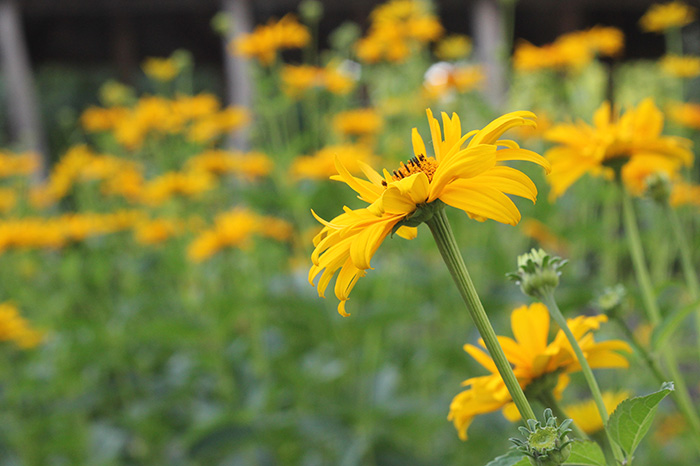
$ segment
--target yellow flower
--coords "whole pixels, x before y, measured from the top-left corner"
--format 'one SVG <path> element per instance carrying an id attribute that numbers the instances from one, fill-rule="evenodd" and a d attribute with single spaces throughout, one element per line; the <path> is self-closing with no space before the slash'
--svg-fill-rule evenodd
<path id="1" fill-rule="evenodd" d="M 0 150 L 0 178 L 5 178 L 15 176 L 27 176 L 33 174 L 40 166 L 38 155 L 32 152 L 27 152 L 18 154 L 3 150 Z"/>
<path id="2" fill-rule="evenodd" d="M 314 88 L 325 88 L 330 92 L 335 94 L 344 95 L 351 91 L 355 84 L 355 80 L 343 72 L 331 65 L 324 68 L 307 65 L 285 65 L 281 72 L 281 76 L 284 92 L 291 97 L 296 98 L 308 90 Z"/>
<path id="3" fill-rule="evenodd" d="M 455 61 L 466 57 L 470 54 L 472 46 L 470 38 L 464 35 L 458 34 L 453 34 L 444 38 L 436 44 L 435 54 L 440 60 L 447 61 Z"/>
<path id="4" fill-rule="evenodd" d="M 361 164 L 370 164 L 376 161 L 376 157 L 368 147 L 360 144 L 343 144 L 328 146 L 323 148 L 311 156 L 301 156 L 296 158 L 293 162 L 290 169 L 293 176 L 300 179 L 327 179 L 337 173 L 336 166 L 336 159 L 351 173 L 361 173 Z"/>
<path id="5" fill-rule="evenodd" d="M 137 242 L 143 245 L 153 245 L 161 243 L 178 234 L 183 230 L 181 222 L 172 219 L 162 218 L 146 220 L 140 222 L 135 225 L 134 236 Z"/>
<path id="6" fill-rule="evenodd" d="M 679 181 L 673 184 L 669 203 L 673 206 L 689 205 L 700 206 L 700 185 L 695 185 Z"/>
<path id="7" fill-rule="evenodd" d="M 667 55 L 662 58 L 660 63 L 663 71 L 668 75 L 679 78 L 693 78 L 700 75 L 700 57 L 696 56 L 687 56 Z"/>
<path id="8" fill-rule="evenodd" d="M 621 173 L 622 179 L 628 191 L 635 196 L 641 196 L 646 193 L 648 185 L 648 181 L 652 175 L 662 175 L 672 183 L 679 179 L 680 175 L 679 171 L 681 167 L 677 160 L 657 155 L 641 154 L 631 159 L 623 167 Z"/>
<path id="9" fill-rule="evenodd" d="M 269 66 L 276 60 L 278 50 L 300 48 L 306 46 L 309 42 L 311 37 L 307 28 L 298 22 L 294 15 L 288 14 L 278 21 L 269 20 L 267 25 L 258 25 L 251 34 L 242 35 L 233 40 L 229 46 L 230 50 L 235 54 L 250 58 L 256 58 L 263 66 Z"/>
<path id="10" fill-rule="evenodd" d="M 588 400 L 576 404 L 572 404 L 564 407 L 564 411 L 569 418 L 573 419 L 574 423 L 586 434 L 593 434 L 603 429 L 603 423 L 594 400 Z M 630 396 L 628 391 L 611 392 L 607 391 L 602 394 L 603 401 L 609 415 L 614 411 L 619 404 Z"/>
<path id="11" fill-rule="evenodd" d="M 189 159 L 186 163 L 186 169 L 193 171 L 202 171 L 217 175 L 228 174 L 237 174 L 249 179 L 258 178 L 269 174 L 273 167 L 273 163 L 271 159 L 264 154 L 257 152 L 251 152 L 246 154 L 236 151 L 210 150 L 201 153 Z"/>
<path id="12" fill-rule="evenodd" d="M 581 367 L 563 331 L 559 330 L 551 343 L 547 343 L 550 326 L 550 317 L 547 309 L 542 303 L 534 303 L 529 306 L 523 306 L 514 310 L 511 315 L 511 327 L 515 338 L 500 336 L 499 341 L 507 358 L 512 365 L 520 386 L 524 389 L 534 381 L 550 374 L 558 379 L 554 390 L 555 396 L 559 396 L 568 383 L 568 373 L 579 371 Z M 519 414 L 492 359 L 483 351 L 475 346 L 468 344 L 463 348 L 492 374 L 467 379 L 461 384 L 469 388 L 456 396 L 451 403 L 448 419 L 454 423 L 461 439 L 467 440 L 467 430 L 476 415 L 491 412 L 502 409 L 505 416 L 512 421 L 519 420 Z M 566 321 L 579 344 L 592 368 L 607 368 L 628 367 L 628 360 L 617 351 L 631 352 L 629 345 L 621 340 L 612 340 L 599 343 L 595 342 L 592 331 L 599 329 L 601 323 L 608 320 L 604 314 L 596 317 L 580 316 Z"/>
<path id="13" fill-rule="evenodd" d="M 523 41 L 516 46 L 513 57 L 513 65 L 516 70 L 527 72 L 548 69 L 559 71 L 575 71 L 579 70 L 591 62 L 596 55 L 611 56 L 617 55 L 622 49 L 624 45 L 624 34 L 617 28 L 596 26 L 588 30 L 574 32 L 562 35 L 553 43 L 538 47 Z"/>
<path id="14" fill-rule="evenodd" d="M 263 216 L 244 208 L 238 208 L 231 211 L 222 213 L 217 216 L 213 227 L 200 233 L 190 245 L 187 252 L 189 260 L 198 263 L 209 258 L 224 247 L 234 247 L 244 249 L 248 247 L 253 236 L 258 235 L 282 241 L 287 239 L 291 236 L 292 228 L 286 221 L 272 217 Z"/>
<path id="15" fill-rule="evenodd" d="M 375 8 L 371 14 L 371 22 L 368 35 L 357 42 L 356 47 L 356 54 L 360 60 L 369 63 L 375 63 L 382 60 L 393 62 L 402 62 L 410 55 L 412 47 L 436 40 L 442 35 L 444 31 L 437 17 L 431 13 L 423 2 L 412 0 L 393 0 Z"/>
<path id="16" fill-rule="evenodd" d="M 142 68 L 144 72 L 149 78 L 162 82 L 170 82 L 177 76 L 180 70 L 176 61 L 171 58 L 162 58 L 148 57 L 142 64 Z"/>
<path id="17" fill-rule="evenodd" d="M 552 187 L 551 195 L 553 199 L 564 193 L 574 182 L 587 173 L 612 177 L 615 171 L 609 165 L 619 163 L 623 164 L 641 155 L 665 158 L 679 164 L 691 165 L 694 156 L 690 150 L 691 142 L 684 138 L 661 135 L 663 127 L 663 114 L 655 105 L 652 99 L 648 98 L 619 117 L 612 110 L 609 103 L 605 102 L 594 114 L 593 127 L 583 122 L 556 125 L 545 134 L 545 138 L 559 145 L 547 151 L 545 155 L 552 164 L 552 172 L 548 179 Z"/>
<path id="18" fill-rule="evenodd" d="M 187 133 L 187 140 L 201 144 L 208 143 L 218 138 L 227 133 L 239 130 L 250 122 L 250 117 L 249 113 L 245 108 L 238 106 L 232 106 L 215 113 L 203 116 L 195 121 L 189 129 Z"/>
<path id="19" fill-rule="evenodd" d="M 357 136 L 374 135 L 383 127 L 383 121 L 380 115 L 372 108 L 365 108 L 350 110 L 336 114 L 333 119 L 333 126 L 336 132 L 345 136 Z"/>
<path id="20" fill-rule="evenodd" d="M 345 212 L 328 222 L 316 217 L 325 227 L 314 239 L 313 265 L 309 273 L 310 283 L 319 273 L 318 292 L 323 297 L 330 280 L 338 272 L 334 291 L 340 302 L 338 309 L 340 314 L 346 316 L 345 303 L 358 278 L 371 268 L 370 260 L 384 239 L 394 230 L 399 236 L 410 239 L 416 236 L 416 227 L 401 224 L 418 210 L 438 201 L 465 211 L 471 218 L 481 221 L 489 219 L 514 225 L 520 220 L 520 212 L 506 193 L 535 200 L 537 191 L 533 182 L 523 173 L 499 162 L 514 160 L 527 160 L 548 168 L 549 164 L 538 154 L 522 149 L 512 140 L 498 140 L 507 129 L 521 125 L 534 125 L 535 115 L 529 112 L 513 112 L 498 118 L 482 129 L 462 135 L 459 117 L 442 114 L 444 134 L 430 110 L 427 110 L 434 156 L 428 156 L 425 143 L 414 127 L 412 137 L 414 158 L 391 173 L 386 170 L 381 175 L 367 165 L 359 164 L 367 179 L 355 178 L 341 162 L 336 162 L 337 175 L 331 178 L 346 183 L 359 194 L 359 198 L 370 205 L 366 208 L 354 210 L 344 207 Z"/>
<path id="21" fill-rule="evenodd" d="M 695 20 L 695 9 L 680 1 L 674 1 L 664 4 L 655 4 L 650 7 L 640 20 L 640 26 L 644 31 L 661 33 L 672 28 L 685 26 Z"/>
<path id="22" fill-rule="evenodd" d="M 45 332 L 31 328 L 28 321 L 19 315 L 19 311 L 15 305 L 9 302 L 0 303 L 0 341 L 12 341 L 21 348 L 26 349 L 35 347 L 41 343 L 45 336 Z"/>
<path id="23" fill-rule="evenodd" d="M 670 118 L 675 122 L 682 126 L 696 130 L 700 130 L 700 104 L 694 103 L 674 103 L 669 106 L 668 111 Z"/>
<path id="24" fill-rule="evenodd" d="M 178 172 L 172 171 L 163 174 L 149 181 L 143 188 L 141 200 L 144 204 L 155 206 L 160 205 L 174 196 L 179 195 L 189 197 L 196 197 L 207 191 L 213 189 L 216 185 L 216 178 L 212 177 L 209 173 L 201 171 L 192 171 Z"/>

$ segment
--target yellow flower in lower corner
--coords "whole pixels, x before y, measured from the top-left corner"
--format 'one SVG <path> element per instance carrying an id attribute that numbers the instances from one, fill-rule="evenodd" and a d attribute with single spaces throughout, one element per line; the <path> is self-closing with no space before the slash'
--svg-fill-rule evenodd
<path id="1" fill-rule="evenodd" d="M 666 160 L 677 165 L 690 165 L 693 159 L 692 142 L 684 138 L 662 135 L 664 115 L 655 105 L 652 99 L 648 98 L 641 102 L 637 107 L 617 116 L 607 101 L 594 114 L 592 126 L 583 122 L 554 125 L 545 135 L 546 139 L 558 145 L 548 150 L 545 155 L 552 165 L 552 172 L 548 178 L 552 187 L 551 196 L 555 198 L 560 196 L 574 183 L 586 173 L 611 177 L 615 174 L 611 165 L 619 164 L 624 166 L 638 157 L 653 157 Z"/>
<path id="2" fill-rule="evenodd" d="M 515 309 L 511 315 L 511 326 L 515 339 L 503 336 L 498 337 L 506 357 L 511 364 L 521 387 L 525 390 L 533 382 L 550 374 L 558 380 L 553 394 L 558 398 L 568 383 L 568 373 L 579 371 L 581 367 L 563 331 L 559 330 L 552 342 L 547 344 L 550 327 L 550 317 L 547 309 L 541 302 Z M 478 347 L 468 344 L 463 348 L 492 374 L 467 379 L 461 384 L 469 388 L 453 398 L 448 419 L 454 423 L 461 439 L 467 440 L 467 430 L 476 415 L 487 413 L 502 409 L 505 416 L 512 421 L 518 421 L 519 415 L 492 359 Z M 631 352 L 629 345 L 621 340 L 611 340 L 599 343 L 595 342 L 592 332 L 608 319 L 605 315 L 591 317 L 582 316 L 566 320 L 592 368 L 609 368 L 628 367 L 628 360 L 617 351 Z"/>
<path id="3" fill-rule="evenodd" d="M 583 432 L 590 435 L 603 429 L 603 423 L 594 400 L 587 400 L 582 402 L 570 405 L 564 407 L 564 411 Z M 619 404 L 630 396 L 628 391 L 610 392 L 609 391 L 602 394 L 603 401 L 609 415 L 614 411 Z"/>
<path id="4" fill-rule="evenodd" d="M 28 321 L 19 315 L 19 311 L 15 305 L 9 302 L 0 303 L 0 341 L 11 341 L 21 348 L 26 349 L 36 347 L 44 340 L 45 332 L 31 328 Z"/>
<path id="5" fill-rule="evenodd" d="M 401 237 L 411 239 L 416 236 L 416 226 L 420 223 L 415 217 L 426 210 L 439 208 L 443 203 L 462 210 L 472 218 L 481 221 L 489 219 L 513 225 L 520 221 L 520 213 L 508 194 L 524 197 L 535 202 L 537 190 L 533 182 L 522 172 L 501 164 L 506 161 L 521 160 L 533 162 L 548 169 L 549 165 L 543 157 L 533 152 L 522 149 L 513 141 L 498 139 L 510 128 L 525 125 L 534 125 L 535 115 L 529 112 L 513 112 L 498 118 L 480 130 L 473 130 L 463 136 L 459 116 L 442 114 L 444 133 L 430 110 L 427 110 L 434 156 L 428 156 L 425 143 L 414 127 L 412 137 L 415 157 L 392 172 L 385 170 L 381 175 L 366 164 L 359 165 L 367 179 L 355 178 L 340 161 L 336 161 L 337 175 L 331 178 L 348 184 L 369 207 L 353 210 L 345 206 L 345 212 L 328 222 L 313 214 L 325 227 L 315 238 L 309 280 L 311 284 L 319 274 L 318 291 L 322 297 L 330 281 L 337 272 L 335 293 L 340 301 L 338 312 L 346 317 L 345 303 L 358 278 L 371 268 L 370 260 L 384 239 L 394 230 Z"/>

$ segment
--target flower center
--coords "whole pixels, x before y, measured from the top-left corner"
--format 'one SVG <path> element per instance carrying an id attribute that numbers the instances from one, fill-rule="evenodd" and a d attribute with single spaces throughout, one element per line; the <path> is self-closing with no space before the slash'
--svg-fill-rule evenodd
<path id="1" fill-rule="evenodd" d="M 429 181 L 432 181 L 433 176 L 438 166 L 437 160 L 432 157 L 427 157 L 421 154 L 412 158 L 405 164 L 400 161 L 400 167 L 392 172 L 393 176 L 392 178 L 396 181 L 403 179 L 417 173 L 421 172 L 425 173 Z M 381 182 L 385 186 L 387 185 L 386 180 Z"/>

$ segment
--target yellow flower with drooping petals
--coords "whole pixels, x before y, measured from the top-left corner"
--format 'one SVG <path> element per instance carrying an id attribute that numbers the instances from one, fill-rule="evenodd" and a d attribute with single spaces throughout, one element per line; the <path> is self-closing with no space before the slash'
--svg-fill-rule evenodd
<path id="1" fill-rule="evenodd" d="M 639 22 L 642 29 L 647 32 L 653 32 L 662 33 L 669 29 L 684 26 L 694 21 L 696 17 L 696 10 L 683 2 L 679 1 L 674 1 L 664 4 L 653 4 L 642 17 Z"/>
<path id="2" fill-rule="evenodd" d="M 696 56 L 665 55 L 661 60 L 660 64 L 663 71 L 667 74 L 674 77 L 687 79 L 696 77 L 700 75 L 700 57 Z"/>
<path id="3" fill-rule="evenodd" d="M 297 21 L 296 17 L 289 13 L 278 21 L 270 19 L 266 25 L 258 25 L 252 33 L 242 35 L 234 39 L 229 46 L 230 51 L 234 54 L 257 59 L 263 66 L 269 66 L 276 60 L 278 50 L 301 48 L 309 43 L 311 36 L 307 28 Z"/>
<path id="4" fill-rule="evenodd" d="M 20 315 L 16 306 L 10 302 L 4 302 L 0 304 L 0 341 L 11 341 L 21 348 L 28 349 L 38 346 L 45 339 L 45 332 L 32 328 L 27 320 Z"/>
<path id="5" fill-rule="evenodd" d="M 345 212 L 328 222 L 316 217 L 325 227 L 314 239 L 313 265 L 309 273 L 310 283 L 321 273 L 317 289 L 322 298 L 330 281 L 337 272 L 335 293 L 340 301 L 338 308 L 340 314 L 346 316 L 345 303 L 358 278 L 371 268 L 370 260 L 384 239 L 394 230 L 399 236 L 410 239 L 416 236 L 416 228 L 400 224 L 418 210 L 438 201 L 464 211 L 472 218 L 481 221 L 489 219 L 513 225 L 520 221 L 520 213 L 508 194 L 535 200 L 537 192 L 535 185 L 526 175 L 516 169 L 500 164 L 505 161 L 524 160 L 549 168 L 548 162 L 540 155 L 520 148 L 514 141 L 499 139 L 506 130 L 521 125 L 534 125 L 535 115 L 529 112 L 513 112 L 498 118 L 480 130 L 473 130 L 463 136 L 459 116 L 442 113 L 443 131 L 431 111 L 427 110 L 434 155 L 428 156 L 425 144 L 415 127 L 412 134 L 414 158 L 391 173 L 386 170 L 381 175 L 367 165 L 359 164 L 367 180 L 354 177 L 340 161 L 336 162 L 337 175 L 331 178 L 344 182 L 359 194 L 359 198 L 370 205 L 366 208 L 354 210 L 344 207 Z"/>
<path id="6" fill-rule="evenodd" d="M 578 403 L 564 406 L 563 410 L 569 418 L 573 419 L 574 423 L 585 433 L 590 435 L 602 430 L 604 426 L 596 405 L 593 399 Z M 607 413 L 611 414 L 621 402 L 630 397 L 629 392 L 625 391 L 613 392 L 607 391 L 602 393 L 602 397 Z"/>
<path id="7" fill-rule="evenodd" d="M 652 156 L 665 158 L 679 164 L 690 165 L 693 159 L 693 154 L 690 149 L 692 143 L 684 138 L 662 135 L 664 117 L 651 98 L 647 98 L 636 107 L 618 117 L 607 101 L 594 113 L 593 127 L 583 122 L 554 125 L 545 135 L 546 139 L 558 145 L 547 151 L 545 155 L 552 164 L 552 172 L 548 178 L 552 187 L 551 196 L 555 198 L 563 194 L 569 187 L 586 173 L 611 177 L 615 174 L 610 164 L 624 164 L 639 156 Z"/>
<path id="8" fill-rule="evenodd" d="M 321 149 L 314 154 L 309 156 L 301 156 L 296 158 L 291 165 L 290 171 L 295 178 L 301 179 L 326 180 L 337 173 L 336 164 L 336 159 L 351 173 L 357 174 L 361 172 L 361 164 L 370 164 L 376 162 L 377 158 L 369 148 L 361 144 L 342 144 L 327 146 Z"/>
<path id="9" fill-rule="evenodd" d="M 471 40 L 468 36 L 459 34 L 451 34 L 438 42 L 435 48 L 435 54 L 438 59 L 445 61 L 453 61 L 465 58 L 470 54 L 472 48 L 472 44 Z"/>
<path id="10" fill-rule="evenodd" d="M 179 74 L 180 70 L 176 61 L 171 58 L 162 58 L 150 57 L 145 59 L 142 65 L 143 72 L 150 78 L 162 82 L 170 82 Z"/>
<path id="11" fill-rule="evenodd" d="M 383 125 L 383 121 L 380 115 L 372 108 L 362 108 L 350 110 L 336 114 L 333 119 L 333 127 L 337 133 L 347 136 L 362 136 L 373 135 L 379 132 Z"/>
<path id="12" fill-rule="evenodd" d="M 558 378 L 554 393 L 558 398 L 568 383 L 568 374 L 582 370 L 576 356 L 563 331 L 559 330 L 551 343 L 547 343 L 550 327 L 550 314 L 541 302 L 516 308 L 511 315 L 511 326 L 515 339 L 503 336 L 498 337 L 506 357 L 512 366 L 521 388 L 526 389 L 533 381 L 550 375 Z M 467 440 L 467 430 L 475 416 L 502 409 L 505 416 L 512 421 L 517 421 L 520 416 L 501 377 L 493 360 L 481 348 L 468 344 L 463 349 L 492 374 L 467 379 L 461 384 L 468 389 L 455 396 L 451 404 L 448 419 L 453 422 L 462 440 Z M 622 340 L 611 340 L 599 343 L 595 342 L 592 332 L 599 329 L 600 324 L 608 320 L 604 314 L 596 317 L 580 316 L 566 321 L 592 368 L 628 368 L 628 360 L 618 351 L 631 352 L 629 345 Z"/>

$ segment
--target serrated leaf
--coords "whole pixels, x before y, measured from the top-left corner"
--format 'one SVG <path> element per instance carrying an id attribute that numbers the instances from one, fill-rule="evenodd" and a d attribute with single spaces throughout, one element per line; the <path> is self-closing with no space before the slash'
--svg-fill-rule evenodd
<path id="1" fill-rule="evenodd" d="M 571 453 L 568 459 L 564 464 L 567 466 L 571 465 L 582 466 L 606 466 L 606 460 L 603 452 L 598 444 L 592 441 L 575 441 L 572 445 Z"/>
<path id="2" fill-rule="evenodd" d="M 608 421 L 608 429 L 612 440 L 618 444 L 625 452 L 629 460 L 641 441 L 648 431 L 651 425 L 659 403 L 669 394 L 674 390 L 673 382 L 667 382 L 662 385 L 661 390 L 645 396 L 632 398 L 622 401 L 615 410 Z"/>
<path id="3" fill-rule="evenodd" d="M 489 462 L 486 466 L 521 466 L 521 460 L 525 460 L 525 464 L 524 462 L 523 465 L 529 466 L 529 462 L 525 456 L 520 452 L 516 450 L 512 450 L 505 454 L 495 458 Z"/>
<path id="4" fill-rule="evenodd" d="M 696 301 L 675 311 L 666 317 L 654 330 L 651 337 L 651 348 L 655 350 L 665 345 L 669 338 L 686 318 L 686 317 L 700 306 L 700 301 Z"/>

